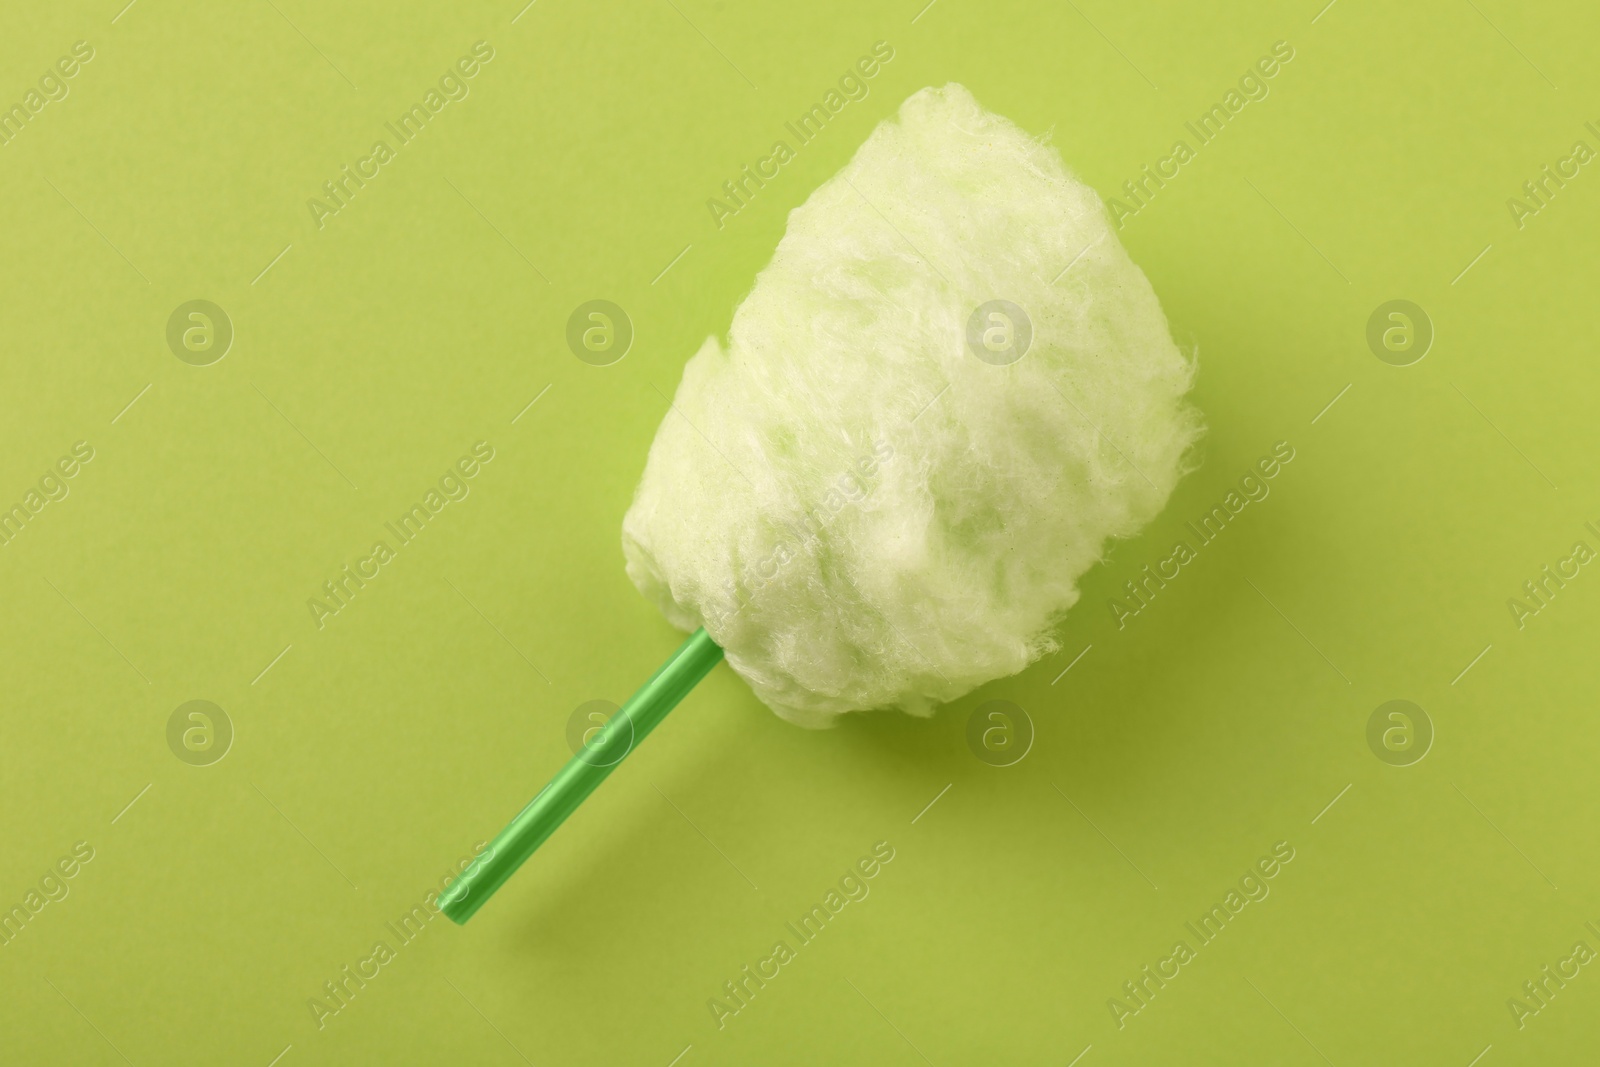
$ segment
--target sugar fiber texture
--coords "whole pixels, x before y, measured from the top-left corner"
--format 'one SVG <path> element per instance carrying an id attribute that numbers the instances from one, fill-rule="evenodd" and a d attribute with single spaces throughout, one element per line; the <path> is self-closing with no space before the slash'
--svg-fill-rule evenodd
<path id="1" fill-rule="evenodd" d="M 628 574 L 674 625 L 688 631 L 703 624 L 760 699 L 785 719 L 822 726 L 842 712 L 895 707 L 920 715 L 1056 650 L 1051 627 L 1078 598 L 1077 579 L 1099 559 L 1108 538 L 1132 536 L 1164 506 L 1201 426 L 1185 398 L 1195 367 L 1174 345 L 1156 295 L 1117 240 L 1098 195 L 1068 172 L 1055 150 L 979 104 L 963 86 L 920 90 L 876 128 L 848 165 L 793 212 L 773 257 L 733 316 L 726 343 L 710 337 L 690 362 L 654 441 L 622 534 Z M 1021 357 L 1009 362 L 1026 324 L 1032 337 Z M 982 306 L 978 343 L 969 342 L 969 322 Z"/>

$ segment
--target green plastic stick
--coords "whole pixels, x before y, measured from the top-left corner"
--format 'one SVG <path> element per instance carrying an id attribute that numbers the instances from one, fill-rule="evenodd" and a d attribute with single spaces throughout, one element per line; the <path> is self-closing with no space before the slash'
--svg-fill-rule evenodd
<path id="1" fill-rule="evenodd" d="M 697 629 L 586 745 L 510 823 L 438 898 L 438 907 L 456 924 L 465 924 L 489 898 L 578 807 L 614 768 L 689 692 L 723 657 L 723 651 L 702 628 Z"/>

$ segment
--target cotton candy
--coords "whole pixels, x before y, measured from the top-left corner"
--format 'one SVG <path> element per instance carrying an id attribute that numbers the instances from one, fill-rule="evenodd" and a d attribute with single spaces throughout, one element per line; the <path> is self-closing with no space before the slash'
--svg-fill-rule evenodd
<path id="1" fill-rule="evenodd" d="M 1051 629 L 1078 598 L 1077 579 L 1100 559 L 1108 539 L 1132 536 L 1163 507 L 1201 430 L 1199 415 L 1185 400 L 1195 365 L 1176 348 L 1149 282 L 1120 246 L 1097 194 L 1067 171 L 1055 150 L 980 105 L 963 86 L 920 90 L 874 130 L 847 166 L 794 210 L 771 261 L 733 316 L 726 343 L 710 337 L 690 361 L 650 451 L 622 536 L 628 575 L 673 624 L 687 631 L 703 625 L 758 697 L 784 719 L 815 727 L 853 710 L 897 708 L 920 716 L 1059 648 Z"/>

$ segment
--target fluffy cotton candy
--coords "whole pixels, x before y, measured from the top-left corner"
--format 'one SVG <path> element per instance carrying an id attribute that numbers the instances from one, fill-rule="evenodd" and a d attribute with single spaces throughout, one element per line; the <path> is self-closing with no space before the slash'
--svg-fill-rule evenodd
<path id="1" fill-rule="evenodd" d="M 786 234 L 733 319 L 726 345 L 710 337 L 691 361 L 654 441 L 622 534 L 628 574 L 674 625 L 689 631 L 702 624 L 762 701 L 787 720 L 821 726 L 844 711 L 896 707 L 920 716 L 1057 648 L 1051 625 L 1078 599 L 1076 580 L 1099 559 L 1107 538 L 1132 536 L 1164 506 L 1201 426 L 1185 399 L 1194 367 L 1176 348 L 1151 285 L 1117 241 L 1096 192 L 1070 175 L 1056 152 L 953 85 L 918 92 L 874 131 L 849 164 L 790 215 Z M 1007 300 L 1026 314 L 982 315 L 969 331 L 976 308 Z M 1021 358 L 1008 362 L 1029 323 L 1032 339 Z"/>

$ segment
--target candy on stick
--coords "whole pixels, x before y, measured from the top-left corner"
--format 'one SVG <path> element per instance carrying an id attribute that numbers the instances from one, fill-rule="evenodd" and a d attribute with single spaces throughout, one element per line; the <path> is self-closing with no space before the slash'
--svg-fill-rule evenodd
<path id="1" fill-rule="evenodd" d="M 1016 673 L 1057 647 L 1051 629 L 1078 597 L 1077 582 L 1112 538 L 1132 536 L 1162 508 L 1202 427 L 1186 397 L 1195 367 L 1174 345 L 1154 291 L 1117 240 L 1098 195 L 1068 172 L 1054 149 L 980 106 L 963 86 L 918 91 L 871 134 L 848 165 L 793 212 L 772 260 L 734 314 L 726 342 L 710 337 L 691 361 L 654 441 L 633 503 L 622 524 L 629 577 L 689 639 L 439 899 L 445 914 L 463 923 L 723 655 L 763 702 L 788 721 L 819 727 L 850 711 L 897 708 L 922 716 L 991 680 Z"/>

